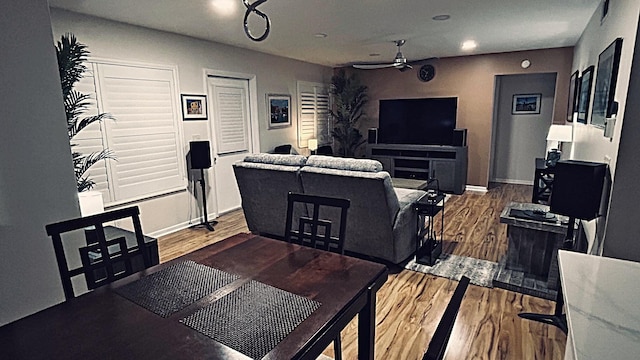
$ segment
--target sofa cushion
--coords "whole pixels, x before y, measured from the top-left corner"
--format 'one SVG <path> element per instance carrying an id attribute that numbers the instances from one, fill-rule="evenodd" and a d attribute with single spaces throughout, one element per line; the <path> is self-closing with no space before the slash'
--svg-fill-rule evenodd
<path id="1" fill-rule="evenodd" d="M 307 158 L 301 155 L 277 154 L 260 153 L 258 154 L 252 154 L 245 157 L 244 162 L 253 163 L 271 164 L 275 165 L 294 166 L 304 166 L 307 160 Z"/>
<path id="2" fill-rule="evenodd" d="M 378 172 L 383 170 L 382 164 L 378 160 L 334 157 L 330 156 L 312 155 L 306 160 L 306 166 L 310 166 L 320 168 L 324 168 L 353 171 L 374 172 Z"/>

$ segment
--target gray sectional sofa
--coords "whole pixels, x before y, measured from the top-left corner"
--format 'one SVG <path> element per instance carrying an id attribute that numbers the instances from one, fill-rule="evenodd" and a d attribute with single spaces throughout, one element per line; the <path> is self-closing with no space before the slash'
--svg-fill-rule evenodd
<path id="1" fill-rule="evenodd" d="M 287 201 L 287 192 L 295 192 L 350 199 L 351 205 L 348 214 L 345 251 L 363 255 L 397 264 L 408 258 L 415 251 L 416 223 L 416 213 L 411 204 L 424 195 L 425 191 L 397 188 L 393 187 L 389 173 L 382 170 L 382 166 L 378 161 L 365 159 L 353 159 L 313 155 L 308 158 L 298 155 L 257 154 L 247 156 L 244 160 L 233 165 L 242 200 L 243 211 L 250 231 L 278 238 L 284 238 Z"/>

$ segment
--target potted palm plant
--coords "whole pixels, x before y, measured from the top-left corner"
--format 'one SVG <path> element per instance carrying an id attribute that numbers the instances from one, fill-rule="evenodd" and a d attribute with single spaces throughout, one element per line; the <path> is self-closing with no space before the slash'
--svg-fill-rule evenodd
<path id="1" fill-rule="evenodd" d="M 107 159 L 115 159 L 113 154 L 108 148 L 88 154 L 83 154 L 74 150 L 75 144 L 72 140 L 78 133 L 91 124 L 107 119 L 115 120 L 110 113 L 101 113 L 89 116 L 83 116 L 90 104 L 90 95 L 81 93 L 73 88 L 82 77 L 87 68 L 84 64 L 89 54 L 87 46 L 77 41 L 76 37 L 72 34 L 63 34 L 56 45 L 56 51 L 67 123 L 67 127 L 70 143 L 78 192 L 83 192 L 91 189 L 95 184 L 86 173 L 91 166 L 100 161 Z"/>
<path id="2" fill-rule="evenodd" d="M 333 109 L 330 110 L 330 115 L 333 121 L 333 129 L 331 133 L 337 143 L 337 154 L 347 157 L 353 157 L 357 149 L 366 142 L 362 135 L 357 127 L 357 123 L 366 116 L 363 110 L 364 105 L 368 102 L 367 87 L 360 84 L 355 74 L 347 77 L 343 68 L 332 77 L 331 82 L 330 92 L 333 96 Z"/>

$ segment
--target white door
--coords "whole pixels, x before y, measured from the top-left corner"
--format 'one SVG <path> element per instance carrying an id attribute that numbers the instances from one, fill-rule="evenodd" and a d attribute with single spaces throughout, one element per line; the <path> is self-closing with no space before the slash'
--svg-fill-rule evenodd
<path id="1" fill-rule="evenodd" d="M 214 178 L 215 200 L 217 207 L 217 213 L 224 213 L 239 208 L 241 204 L 241 199 L 231 164 L 237 161 L 241 160 L 248 154 L 252 152 L 252 134 L 251 117 L 249 103 L 249 81 L 245 79 L 235 79 L 209 76 L 208 81 L 208 88 L 210 103 L 211 125 L 214 165 L 212 169 Z"/>

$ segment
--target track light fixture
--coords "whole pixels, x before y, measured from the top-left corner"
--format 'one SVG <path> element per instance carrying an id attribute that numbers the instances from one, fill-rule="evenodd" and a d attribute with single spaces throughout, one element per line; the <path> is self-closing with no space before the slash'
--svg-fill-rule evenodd
<path id="1" fill-rule="evenodd" d="M 245 13 L 244 20 L 244 30 L 247 36 L 252 40 L 258 42 L 265 40 L 268 36 L 270 31 L 270 21 L 267 15 L 257 9 L 258 6 L 266 2 L 268 0 L 258 0 L 250 4 L 248 0 L 243 0 L 244 5 L 247 9 Z M 262 35 L 258 37 L 252 35 L 249 29 L 248 24 L 248 18 L 251 13 L 254 13 L 259 16 L 265 20 L 265 29 Z"/>

